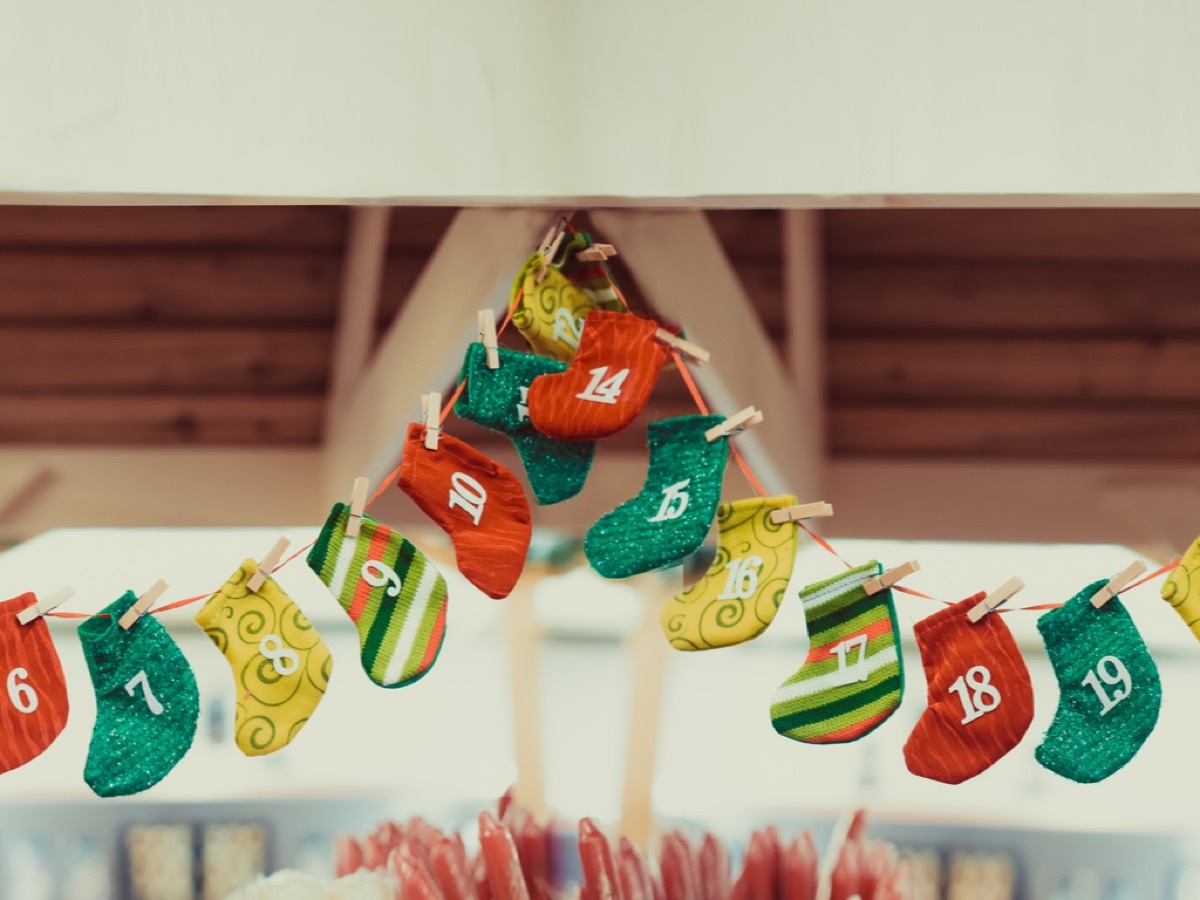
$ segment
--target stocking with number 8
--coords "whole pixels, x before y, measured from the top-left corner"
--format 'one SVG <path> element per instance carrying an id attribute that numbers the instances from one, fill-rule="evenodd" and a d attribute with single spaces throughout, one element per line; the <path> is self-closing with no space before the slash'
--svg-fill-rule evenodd
<path id="1" fill-rule="evenodd" d="M 508 597 L 525 566 L 532 531 L 530 508 L 522 486 L 512 472 L 455 437 L 441 433 L 436 450 L 425 448 L 426 426 L 412 422 L 407 435 L 398 486 L 414 500 L 418 507 L 449 535 L 455 548 L 458 569 L 471 583 L 493 599 Z"/>
<path id="2" fill-rule="evenodd" d="M 3 691 L 0 695 L 0 773 L 10 771 L 32 760 L 48 749 L 64 728 L 68 717 L 68 694 L 60 662 L 45 620 L 40 617 L 25 625 L 18 623 L 17 614 L 38 601 L 33 593 L 28 593 L 0 603 L 0 675 L 4 678 Z"/>
<path id="3" fill-rule="evenodd" d="M 1055 716 L 1035 756 L 1043 766 L 1073 781 L 1092 784 L 1111 776 L 1133 758 L 1156 724 L 1161 702 L 1161 685 L 1158 670 L 1137 628 L 1120 600 L 1114 597 L 1097 610 L 1089 600 L 1108 582 L 1102 579 L 1085 588 L 1058 609 L 1045 613 L 1037 622 L 1061 691 Z"/>
<path id="4" fill-rule="evenodd" d="M 138 600 L 131 590 L 77 628 L 96 696 L 97 714 L 83 776 L 94 792 L 101 797 L 125 796 L 143 791 L 160 782 L 186 754 L 192 743 L 198 723 L 199 701 L 195 676 L 178 646 L 153 615 L 145 615 L 127 630 L 120 627 L 117 620 Z"/>
<path id="5" fill-rule="evenodd" d="M 914 632 L 927 676 L 928 708 L 924 711 L 903 748 L 908 770 L 919 776 L 949 784 L 962 783 L 989 768 L 1018 744 L 1031 724 L 1034 706 L 1030 674 L 1011 632 L 1000 614 L 992 613 L 972 624 L 966 614 L 987 595 L 980 593 L 917 622 Z"/>

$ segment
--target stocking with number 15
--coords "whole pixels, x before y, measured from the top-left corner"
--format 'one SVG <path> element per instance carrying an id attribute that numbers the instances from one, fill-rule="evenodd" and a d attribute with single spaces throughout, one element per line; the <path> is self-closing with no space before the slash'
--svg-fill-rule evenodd
<path id="1" fill-rule="evenodd" d="M 12 770 L 32 760 L 48 749 L 64 728 L 68 717 L 68 695 L 63 673 L 47 624 L 40 616 L 24 626 L 18 621 L 17 614 L 38 602 L 34 594 L 28 593 L 0 603 L 0 677 L 4 678 L 3 691 L 0 695 L 0 773 Z"/>

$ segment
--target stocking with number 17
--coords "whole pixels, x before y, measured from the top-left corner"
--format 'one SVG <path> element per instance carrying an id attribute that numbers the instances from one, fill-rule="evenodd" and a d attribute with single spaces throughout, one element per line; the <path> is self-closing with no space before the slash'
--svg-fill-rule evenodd
<path id="1" fill-rule="evenodd" d="M 144 791 L 161 781 L 185 755 L 193 741 L 199 717 L 199 698 L 194 674 L 178 646 L 153 615 L 145 615 L 126 630 L 117 621 L 138 599 L 131 590 L 109 605 L 98 615 L 84 620 L 77 629 L 96 695 L 97 717 L 86 760 L 84 779 L 100 797 L 124 796 Z"/>
<path id="2" fill-rule="evenodd" d="M 40 616 L 26 625 L 18 621 L 17 614 L 38 602 L 34 594 L 28 593 L 0 603 L 0 675 L 4 678 L 3 691 L 0 695 L 0 773 L 10 771 L 32 760 L 48 749 L 64 728 L 68 717 L 68 693 L 60 662 L 45 620 Z"/>

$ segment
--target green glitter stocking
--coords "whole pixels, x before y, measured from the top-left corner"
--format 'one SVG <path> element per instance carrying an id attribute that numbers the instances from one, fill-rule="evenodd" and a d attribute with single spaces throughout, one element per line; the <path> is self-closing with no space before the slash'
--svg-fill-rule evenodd
<path id="1" fill-rule="evenodd" d="M 85 619 L 77 629 L 96 695 L 97 717 L 85 766 L 84 779 L 99 797 L 134 795 L 155 785 L 171 771 L 191 747 L 198 721 L 199 699 L 195 676 L 177 645 L 153 616 L 145 616 L 125 631 L 119 627 L 118 620 L 138 599 L 130 591 L 102 611 L 108 615 Z"/>
<path id="2" fill-rule="evenodd" d="M 640 493 L 600 518 L 587 532 L 583 548 L 591 565 L 605 578 L 621 578 L 669 565 L 696 551 L 707 534 L 719 503 L 728 451 L 728 436 L 709 443 L 704 433 L 724 421 L 723 415 L 693 415 L 652 422 L 647 428 L 650 461 L 648 475 Z"/>
<path id="3" fill-rule="evenodd" d="M 461 376 L 466 379 L 464 390 L 454 409 L 459 417 L 506 435 L 518 451 L 537 502 L 543 505 L 554 504 L 575 496 L 582 488 L 590 471 L 596 443 L 589 441 L 569 442 L 552 439 L 538 432 L 530 423 L 525 401 L 529 385 L 538 375 L 563 373 L 568 366 L 554 360 L 502 348 L 498 350 L 500 365 L 498 369 L 489 369 L 486 364 L 486 351 L 481 343 L 474 343 L 467 349 Z"/>
<path id="4" fill-rule="evenodd" d="M 1132 759 L 1155 726 L 1161 702 L 1161 687 L 1157 669 L 1132 619 L 1116 597 L 1097 610 L 1089 601 L 1108 581 L 1103 579 L 1088 586 L 1058 609 L 1043 614 L 1037 623 L 1062 692 L 1053 721 L 1035 755 L 1040 764 L 1066 778 L 1081 783 L 1094 783 L 1109 777 Z"/>

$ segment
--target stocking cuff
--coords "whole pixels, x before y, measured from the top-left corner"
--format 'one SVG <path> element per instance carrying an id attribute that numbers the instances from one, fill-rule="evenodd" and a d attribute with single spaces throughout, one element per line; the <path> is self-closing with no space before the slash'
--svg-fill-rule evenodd
<path id="1" fill-rule="evenodd" d="M 980 602 L 986 598 L 986 592 L 980 592 L 975 595 L 953 604 L 926 617 L 915 623 L 914 628 L 914 635 L 917 640 L 933 638 L 940 631 L 953 624 Z"/>
<path id="2" fill-rule="evenodd" d="M 882 573 L 880 562 L 872 561 L 828 579 L 810 585 L 802 590 L 799 595 L 806 610 L 821 606 L 841 596 L 855 592 L 862 593 L 862 587 L 867 580 Z"/>

